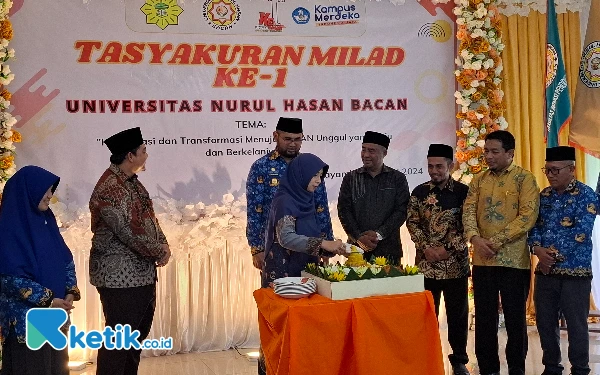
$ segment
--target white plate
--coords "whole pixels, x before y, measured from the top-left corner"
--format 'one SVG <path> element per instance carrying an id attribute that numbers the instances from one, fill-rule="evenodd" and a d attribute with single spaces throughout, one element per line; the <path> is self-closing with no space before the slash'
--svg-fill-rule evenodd
<path id="1" fill-rule="evenodd" d="M 277 294 L 280 296 L 284 298 L 293 299 L 298 299 L 306 297 L 308 297 L 315 293 L 306 293 L 304 294 Z"/>
<path id="2" fill-rule="evenodd" d="M 358 251 L 357 252 L 362 254 L 363 252 L 364 254 L 364 250 L 359 247 L 360 246 L 349 244 L 350 243 L 345 243 L 346 251 L 347 253 L 351 253 L 352 251 L 352 246 L 354 246 L 356 247 Z"/>
<path id="3" fill-rule="evenodd" d="M 310 278 L 302 277 L 283 277 L 285 278 L 280 278 L 273 281 L 274 286 L 275 285 L 303 285 L 309 283 L 315 283 L 314 279 Z"/>

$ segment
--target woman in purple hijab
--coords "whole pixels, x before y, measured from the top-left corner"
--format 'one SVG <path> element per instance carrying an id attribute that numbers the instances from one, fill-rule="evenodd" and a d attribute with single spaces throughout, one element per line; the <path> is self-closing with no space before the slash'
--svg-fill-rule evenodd
<path id="1" fill-rule="evenodd" d="M 314 154 L 304 153 L 293 159 L 290 163 L 273 200 L 265 235 L 265 263 L 262 274 L 262 287 L 268 287 L 271 282 L 277 278 L 298 276 L 308 263 L 318 263 L 320 256 L 331 256 L 345 253 L 345 248 L 340 240 L 330 241 L 323 239 L 316 218 L 314 198 L 314 191 L 321 184 L 329 166 Z"/>

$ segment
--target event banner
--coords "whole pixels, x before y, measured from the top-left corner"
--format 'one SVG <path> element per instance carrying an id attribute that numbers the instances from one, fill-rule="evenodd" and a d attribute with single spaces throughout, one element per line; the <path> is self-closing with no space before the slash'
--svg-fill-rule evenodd
<path id="1" fill-rule="evenodd" d="M 296 0 L 70 0 L 16 0 L 11 19 L 15 30 L 13 45 L 17 58 L 11 67 L 17 76 L 11 85 L 14 94 L 11 103 L 24 141 L 17 145 L 17 165 L 36 164 L 61 176 L 61 201 L 85 206 L 97 179 L 109 165 L 109 152 L 103 140 L 126 127 L 141 127 L 149 153 L 146 171 L 139 176 L 153 197 L 172 198 L 190 203 L 219 201 L 228 192 L 239 198 L 245 191 L 245 181 L 252 162 L 274 149 L 272 133 L 280 116 L 302 118 L 304 131 L 303 152 L 315 153 L 331 166 L 325 178 L 330 200 L 336 200 L 343 175 L 360 166 L 361 139 L 366 129 L 388 134 L 392 141 L 384 163 L 405 173 L 411 188 L 427 180 L 426 153 L 429 143 L 455 144 L 454 63 L 455 50 L 452 5 L 433 5 L 430 0 L 408 0 L 401 6 L 386 1 Z"/>

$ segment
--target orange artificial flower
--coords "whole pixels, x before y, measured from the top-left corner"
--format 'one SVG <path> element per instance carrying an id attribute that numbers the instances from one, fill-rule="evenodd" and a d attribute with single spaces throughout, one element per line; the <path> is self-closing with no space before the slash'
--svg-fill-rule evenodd
<path id="1" fill-rule="evenodd" d="M 477 113 L 473 110 L 469 110 L 467 113 L 467 119 L 471 121 L 476 121 L 478 120 L 476 114 Z"/>
<path id="2" fill-rule="evenodd" d="M 460 30 L 460 28 L 457 32 L 456 36 L 458 40 L 463 40 L 467 38 L 468 36 L 468 34 L 466 30 Z"/>
<path id="3" fill-rule="evenodd" d="M 457 142 L 457 147 L 461 149 L 467 148 L 466 147 L 466 143 L 465 139 L 459 139 Z"/>
<path id="4" fill-rule="evenodd" d="M 480 100 L 481 100 L 482 96 L 481 92 L 478 91 L 473 94 L 472 95 L 472 100 L 476 102 Z"/>
<path id="5" fill-rule="evenodd" d="M 456 158 L 458 162 L 463 163 L 461 162 L 466 162 L 468 159 L 468 157 L 466 153 L 462 151 L 457 151 L 456 154 Z"/>
<path id="6" fill-rule="evenodd" d="M 12 95 L 7 89 L 3 89 L 1 93 L 0 94 L 1 97 L 10 102 Z"/>
<path id="7" fill-rule="evenodd" d="M 0 169 L 6 170 L 6 169 L 10 168 L 13 164 L 13 159 L 10 155 L 9 157 L 7 157 L 0 159 Z"/>
<path id="8" fill-rule="evenodd" d="M 11 138 L 12 142 L 18 143 L 22 141 L 22 136 L 18 131 L 14 130 L 13 129 L 13 133 Z"/>
<path id="9" fill-rule="evenodd" d="M 459 119 L 466 119 L 467 117 L 466 113 L 460 112 L 459 111 L 456 115 L 456 118 Z"/>
<path id="10" fill-rule="evenodd" d="M 476 174 L 480 172 L 481 172 L 482 168 L 481 164 L 477 164 L 479 165 L 474 165 L 469 168 L 471 173 Z"/>
<path id="11" fill-rule="evenodd" d="M 3 20 L 5 21 L 0 21 L 0 37 L 5 39 L 10 40 L 13 38 L 13 31 L 11 22 L 8 20 Z"/>

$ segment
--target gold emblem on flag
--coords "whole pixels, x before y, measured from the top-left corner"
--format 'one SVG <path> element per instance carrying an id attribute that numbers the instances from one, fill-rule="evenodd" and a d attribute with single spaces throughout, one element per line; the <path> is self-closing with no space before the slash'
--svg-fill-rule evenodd
<path id="1" fill-rule="evenodd" d="M 546 57 L 546 89 L 550 86 L 556 77 L 557 73 L 558 65 L 558 55 L 556 50 L 552 44 L 547 44 Z"/>
<path id="2" fill-rule="evenodd" d="M 579 77 L 583 84 L 590 88 L 600 88 L 600 41 L 595 41 L 588 44 L 583 50 L 582 55 L 579 72 Z"/>

